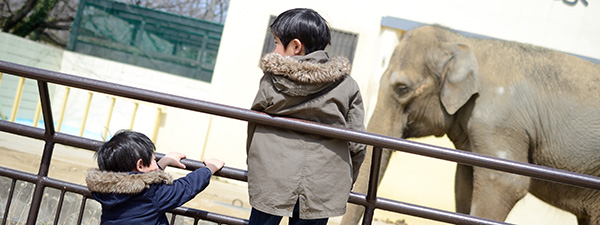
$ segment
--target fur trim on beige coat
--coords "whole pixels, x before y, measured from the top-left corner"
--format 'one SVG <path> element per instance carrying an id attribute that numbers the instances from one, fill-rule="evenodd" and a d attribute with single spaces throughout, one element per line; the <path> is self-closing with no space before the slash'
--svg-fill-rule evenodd
<path id="1" fill-rule="evenodd" d="M 316 84 L 330 83 L 339 79 L 345 75 L 350 74 L 351 70 L 351 66 L 349 60 L 343 57 L 335 57 L 323 63 L 312 60 L 306 61 L 299 61 L 294 57 L 286 57 L 276 53 L 269 53 L 262 58 L 261 63 L 261 68 L 266 73 L 281 75 L 291 80 L 303 83 Z"/>

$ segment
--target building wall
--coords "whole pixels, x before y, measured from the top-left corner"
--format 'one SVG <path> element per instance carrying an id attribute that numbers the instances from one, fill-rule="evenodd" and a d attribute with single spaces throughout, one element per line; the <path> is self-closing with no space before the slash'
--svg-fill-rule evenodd
<path id="1" fill-rule="evenodd" d="M 25 65 L 51 70 L 56 70 L 60 68 L 59 64 L 62 59 L 62 51 L 56 48 L 44 45 L 40 45 L 35 42 L 11 35 L 0 32 L 0 60 L 3 60 Z M 0 116 L 6 119 L 10 118 L 14 99 L 19 81 L 18 77 L 7 75 L 3 75 L 0 87 Z M 32 118 L 34 114 L 38 98 L 37 91 L 37 83 L 31 80 L 25 80 L 21 106 L 17 113 L 18 119 L 23 117 Z"/>

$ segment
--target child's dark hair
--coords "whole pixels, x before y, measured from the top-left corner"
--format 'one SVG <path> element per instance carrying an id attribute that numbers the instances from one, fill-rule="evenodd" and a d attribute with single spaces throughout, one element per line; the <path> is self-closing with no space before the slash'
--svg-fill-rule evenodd
<path id="1" fill-rule="evenodd" d="M 297 8 L 288 10 L 280 14 L 273 22 L 270 26 L 271 32 L 274 36 L 278 37 L 285 48 L 295 38 L 299 39 L 305 46 L 305 54 L 308 54 L 314 51 L 320 50 L 324 50 L 327 45 L 330 44 L 331 36 L 327 22 L 315 11 L 311 9 L 301 8 Z"/>
<path id="2" fill-rule="evenodd" d="M 155 149 L 155 147 L 151 140 L 145 135 L 141 133 L 128 130 L 120 130 L 108 141 L 99 147 L 96 153 L 96 156 L 99 169 L 102 170 L 117 172 L 130 172 L 136 170 L 137 162 L 141 158 L 143 166 L 150 166 Z"/>

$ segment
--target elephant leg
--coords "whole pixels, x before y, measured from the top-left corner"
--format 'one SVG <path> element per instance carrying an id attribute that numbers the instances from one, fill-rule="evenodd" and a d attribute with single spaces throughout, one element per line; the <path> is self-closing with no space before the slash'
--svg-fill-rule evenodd
<path id="1" fill-rule="evenodd" d="M 473 167 L 467 165 L 457 164 L 457 167 L 455 177 L 455 202 L 456 212 L 466 214 L 470 214 L 471 203 L 473 192 Z"/>
<path id="2" fill-rule="evenodd" d="M 595 213 L 591 213 L 590 218 L 588 222 L 588 224 L 593 225 L 600 225 L 600 215 L 598 211 L 593 212 Z"/>
<path id="3" fill-rule="evenodd" d="M 590 225 L 590 222 L 588 217 L 577 217 L 578 223 L 578 225 Z"/>
<path id="4" fill-rule="evenodd" d="M 359 174 L 357 180 L 354 185 L 353 190 L 354 192 L 363 193 L 367 193 L 370 171 L 372 159 L 372 148 L 370 145 L 367 149 L 367 153 L 363 162 L 361 166 Z M 363 205 L 349 204 L 348 203 L 346 213 L 343 217 L 341 223 L 342 224 L 354 225 L 359 223 L 359 221 L 363 214 L 365 209 Z M 378 184 L 380 183 L 382 178 L 391 158 L 392 150 L 387 149 L 383 149 L 382 153 L 382 157 L 379 175 L 378 180 Z"/>
<path id="5" fill-rule="evenodd" d="M 518 200 L 522 199 L 527 193 L 530 181 L 529 177 L 478 167 L 473 168 L 473 181 L 473 194 L 470 214 L 474 216 L 486 218 L 500 221 L 504 221 L 511 210 Z"/>
<path id="6" fill-rule="evenodd" d="M 600 213 L 597 211 L 593 212 L 588 214 L 582 215 L 577 215 L 578 225 L 600 225 Z"/>

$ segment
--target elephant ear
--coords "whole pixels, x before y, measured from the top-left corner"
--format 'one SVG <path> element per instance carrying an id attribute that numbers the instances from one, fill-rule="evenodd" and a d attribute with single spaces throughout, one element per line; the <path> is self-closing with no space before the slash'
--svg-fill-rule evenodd
<path id="1" fill-rule="evenodd" d="M 441 101 L 446 110 L 450 115 L 454 115 L 473 95 L 479 92 L 478 71 L 478 67 L 477 60 L 474 54 L 466 44 L 446 43 L 442 44 L 442 48 L 449 52 L 450 56 L 443 60 L 442 65 L 442 86 L 440 94 Z"/>

